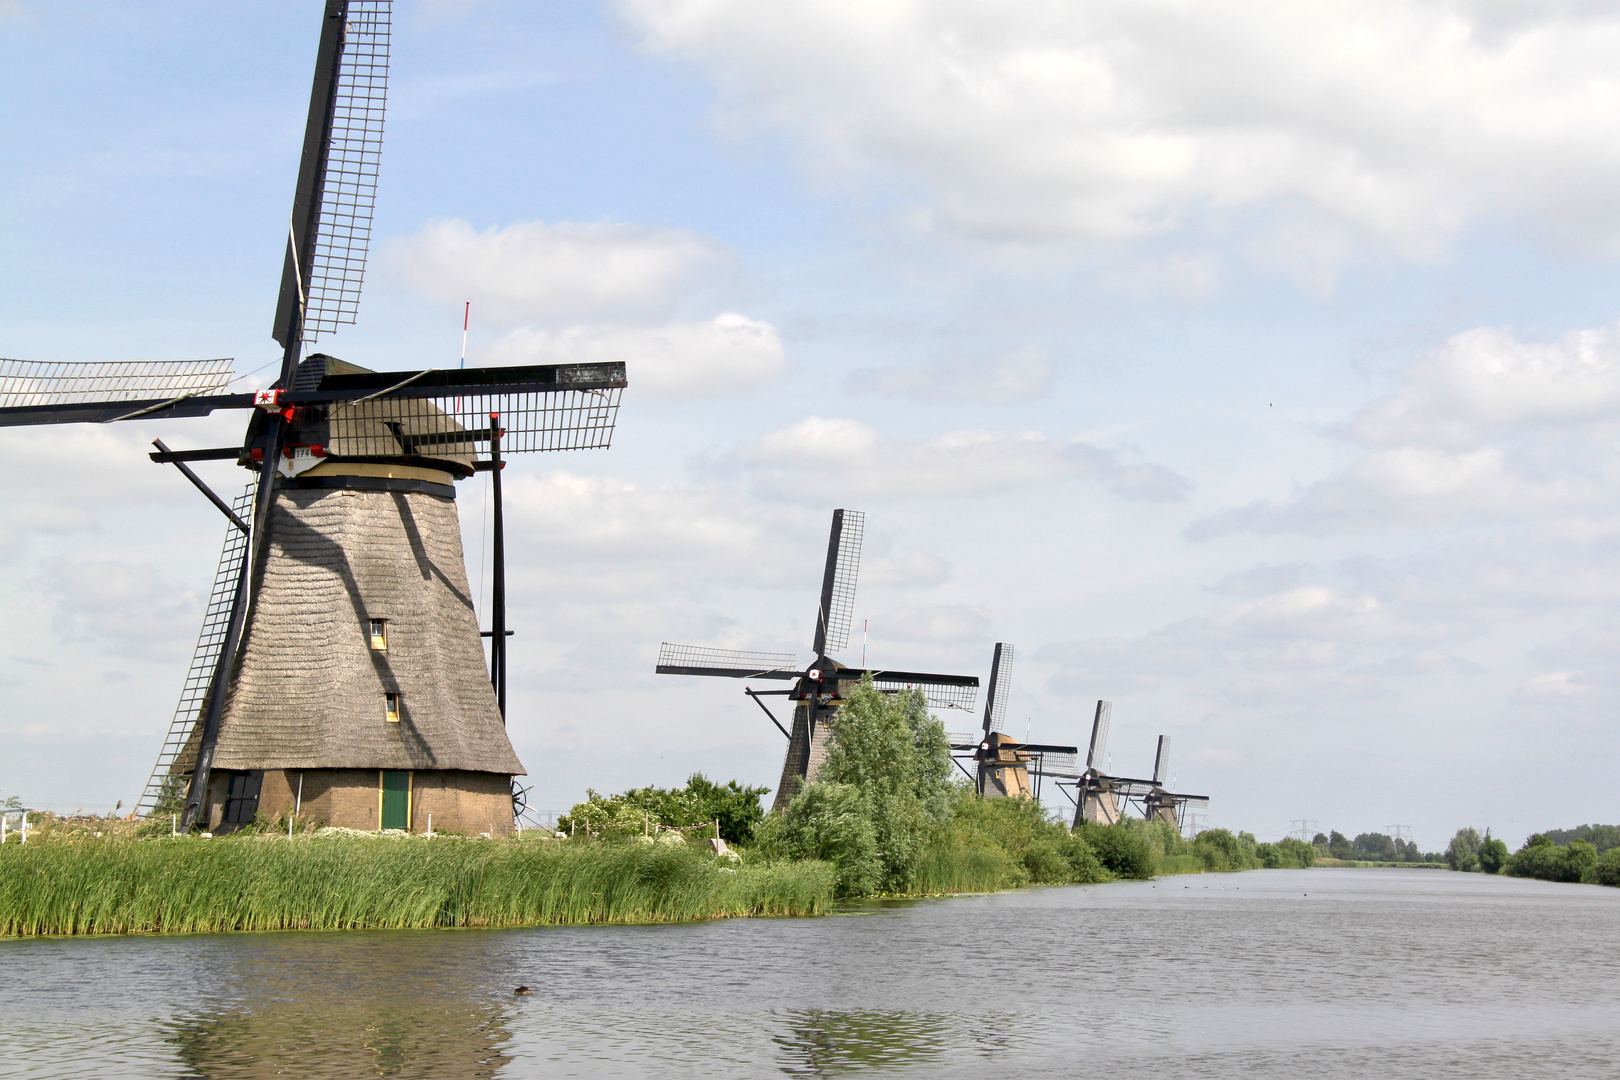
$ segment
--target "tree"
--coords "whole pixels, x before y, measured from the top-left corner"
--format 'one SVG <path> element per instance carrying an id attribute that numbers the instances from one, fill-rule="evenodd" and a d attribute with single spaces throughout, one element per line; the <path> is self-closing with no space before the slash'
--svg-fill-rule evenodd
<path id="1" fill-rule="evenodd" d="M 1478 831 L 1470 826 L 1458 831 L 1449 843 L 1445 858 L 1448 865 L 1454 871 L 1470 872 L 1478 869 L 1478 851 L 1482 841 Z"/>
<path id="2" fill-rule="evenodd" d="M 1358 835 L 1352 843 L 1354 853 L 1357 858 L 1378 861 L 1394 861 L 1397 856 L 1396 846 L 1392 838 L 1385 834 L 1368 832 Z"/>
<path id="3" fill-rule="evenodd" d="M 1509 851 L 1504 842 L 1491 836 L 1488 828 L 1476 854 L 1480 872 L 1493 875 L 1500 873 L 1509 859 Z"/>
<path id="4" fill-rule="evenodd" d="M 1335 829 L 1330 834 L 1328 848 L 1328 855 L 1333 858 L 1343 860 L 1353 860 L 1355 856 L 1354 847 L 1351 841 Z"/>
<path id="5" fill-rule="evenodd" d="M 1330 842 L 1328 836 L 1322 833 L 1317 832 L 1312 839 L 1310 843 L 1314 846 L 1326 847 Z"/>
<path id="6" fill-rule="evenodd" d="M 953 767 L 943 725 L 930 715 L 920 690 L 887 696 L 874 689 L 869 676 L 852 691 L 831 719 L 831 743 L 817 783 L 807 785 L 788 806 L 779 823 L 768 821 L 761 833 L 763 846 L 775 853 L 795 857 L 831 858 L 838 863 L 841 892 L 902 891 L 912 883 L 925 845 L 948 822 L 956 793 L 950 778 Z M 869 828 L 879 869 L 873 885 L 867 851 L 848 815 L 859 817 Z M 823 785 L 837 785 L 837 792 L 816 792 Z"/>

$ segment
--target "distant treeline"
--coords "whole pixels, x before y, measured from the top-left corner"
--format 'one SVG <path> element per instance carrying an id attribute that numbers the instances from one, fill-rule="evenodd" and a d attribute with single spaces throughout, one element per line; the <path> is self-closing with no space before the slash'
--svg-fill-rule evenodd
<path id="1" fill-rule="evenodd" d="M 1583 825 L 1573 829 L 1552 831 L 1531 835 L 1517 852 L 1510 855 L 1505 843 L 1486 832 L 1483 837 L 1472 826 L 1459 830 L 1448 846 L 1446 861 L 1452 870 L 1515 876 L 1562 882 L 1579 882 L 1620 887 L 1620 825 Z"/>
<path id="2" fill-rule="evenodd" d="M 1347 861 L 1368 861 L 1402 863 L 1437 863 L 1444 860 L 1442 853 L 1421 853 L 1414 842 L 1380 833 L 1370 832 L 1358 834 L 1353 840 L 1335 830 L 1326 834 L 1318 832 L 1313 838 L 1312 845 L 1318 856 Z"/>

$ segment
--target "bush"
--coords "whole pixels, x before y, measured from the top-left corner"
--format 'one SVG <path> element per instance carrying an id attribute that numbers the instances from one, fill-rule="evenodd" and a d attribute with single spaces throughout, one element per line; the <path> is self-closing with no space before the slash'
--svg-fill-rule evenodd
<path id="1" fill-rule="evenodd" d="M 1582 880 L 1588 883 L 1616 887 L 1620 887 L 1620 847 L 1615 847 L 1608 850 L 1598 857 L 1592 866 L 1583 876 Z"/>
<path id="2" fill-rule="evenodd" d="M 1508 875 L 1560 882 L 1580 882 L 1588 871 L 1594 872 L 1598 859 L 1595 847 L 1587 841 L 1577 840 L 1565 847 L 1559 847 L 1546 834 L 1534 834 L 1526 840 L 1525 845 L 1506 862 L 1505 870 Z"/>
<path id="3" fill-rule="evenodd" d="M 1257 844 L 1255 852 L 1263 867 L 1272 869 L 1283 868 L 1308 868 L 1314 865 L 1316 854 L 1315 847 L 1294 837 L 1286 837 L 1274 843 Z"/>
<path id="4" fill-rule="evenodd" d="M 790 803 L 783 815 L 769 817 L 756 832 L 760 852 L 769 857 L 823 860 L 835 867 L 837 896 L 861 896 L 878 890 L 883 882 L 883 862 L 879 854 L 877 833 L 870 819 L 869 808 L 860 791 L 852 785 L 820 782 L 806 786 Z"/>
<path id="5" fill-rule="evenodd" d="M 1085 822 L 1074 832 L 1095 854 L 1102 867 L 1115 877 L 1140 880 L 1152 879 L 1158 873 L 1160 857 L 1153 841 L 1153 836 L 1143 823 L 1121 821 L 1111 826 Z"/>
<path id="6" fill-rule="evenodd" d="M 1258 846 L 1252 834 L 1244 833 L 1236 835 L 1225 829 L 1215 828 L 1199 833 L 1192 842 L 1192 850 L 1202 858 L 1206 869 L 1212 871 L 1230 871 L 1258 868 L 1264 865 L 1256 850 Z"/>
<path id="7" fill-rule="evenodd" d="M 685 829 L 718 821 L 720 837 L 733 844 L 748 843 L 763 816 L 759 798 L 770 791 L 769 787 L 746 787 L 735 780 L 718 786 L 699 773 L 693 773 L 684 788 L 666 789 L 651 787 L 632 789 L 616 796 L 603 796 L 588 788 L 586 802 L 578 804 L 557 823 L 563 833 L 580 828 L 604 837 L 642 835 L 653 825 Z"/>

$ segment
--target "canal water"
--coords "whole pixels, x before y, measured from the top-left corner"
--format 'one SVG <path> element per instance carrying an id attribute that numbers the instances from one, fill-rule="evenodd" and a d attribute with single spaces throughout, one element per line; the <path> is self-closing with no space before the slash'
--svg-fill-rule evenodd
<path id="1" fill-rule="evenodd" d="M 822 919 L 733 921 L 687 926 L 376 932 L 0 942 L 0 1078 L 325 1077 L 831 1077 L 869 1073 L 901 1077 L 1066 1077 L 1102 1071 L 1115 1078 L 1592 1077 L 1620 1072 L 1620 890 L 1432 871 L 1323 869 L 1255 872 L 865 906 Z"/>

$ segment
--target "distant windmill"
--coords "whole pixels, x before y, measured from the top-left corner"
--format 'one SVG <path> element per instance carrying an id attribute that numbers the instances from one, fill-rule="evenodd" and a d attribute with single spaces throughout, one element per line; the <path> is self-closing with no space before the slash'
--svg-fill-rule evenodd
<path id="1" fill-rule="evenodd" d="M 1170 737 L 1161 734 L 1158 739 L 1152 785 L 1152 789 L 1143 798 L 1144 817 L 1148 820 L 1159 820 L 1170 824 L 1180 831 L 1184 825 L 1185 809 L 1188 805 L 1208 806 L 1209 797 L 1171 792 L 1166 789 L 1169 771 Z"/>
<path id="2" fill-rule="evenodd" d="M 1115 824 L 1122 818 L 1121 801 L 1144 797 L 1152 787 L 1152 782 L 1115 776 L 1105 773 L 1100 766 L 1105 762 L 1112 706 L 1110 702 L 1099 700 L 1095 712 L 1085 768 L 1074 784 L 1076 809 L 1073 823 L 1076 828 L 1084 822 Z"/>
<path id="3" fill-rule="evenodd" d="M 222 394 L 232 380 L 230 361 L 53 363 L 0 360 L 0 426 L 198 417 L 225 408 L 251 412 L 242 445 L 173 452 L 159 440 L 152 460 L 175 464 L 231 521 L 205 620 L 178 709 L 138 809 L 178 813 L 183 825 L 222 829 L 287 810 L 357 828 L 440 829 L 502 833 L 513 825 L 513 776 L 524 772 L 504 731 L 506 641 L 501 453 L 607 447 L 626 380 L 623 363 L 373 372 L 318 353 L 303 357 L 304 345 L 355 321 L 367 253 L 379 164 L 388 69 L 390 0 L 326 0 L 273 335 L 283 350 L 276 382 L 259 393 Z M 492 629 L 481 634 L 470 597 L 453 484 L 479 471 L 492 473 L 495 579 Z M 234 506 L 208 489 L 185 462 L 229 459 L 257 474 Z M 492 638 L 487 675 L 480 636 Z"/>
<path id="4" fill-rule="evenodd" d="M 782 810 L 804 784 L 814 781 L 827 752 L 828 719 L 849 688 L 870 673 L 878 690 L 896 692 L 911 688 L 921 689 L 933 707 L 971 710 L 977 695 L 978 677 L 846 667 L 828 656 L 847 647 L 864 527 L 863 513 L 840 509 L 834 511 L 815 623 L 811 662 L 802 668 L 794 653 L 749 652 L 662 643 L 655 671 L 660 674 L 796 681 L 792 690 L 746 692 L 757 701 L 761 696 L 785 696 L 797 703 L 793 718 L 787 753 L 772 810 Z"/>
<path id="5" fill-rule="evenodd" d="M 977 764 L 973 776 L 978 795 L 989 798 L 1014 797 L 1039 797 L 1040 781 L 1045 776 L 1074 778 L 1077 747 L 1020 742 L 1005 732 L 1006 705 L 1011 693 L 1010 673 L 1014 654 L 1014 645 L 997 642 L 994 648 L 981 734 L 977 739 L 953 735 L 951 748 L 961 757 L 973 760 Z"/>

